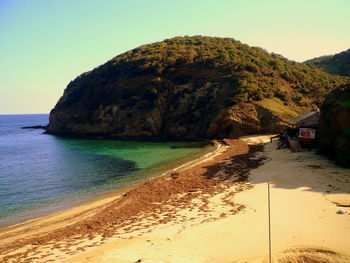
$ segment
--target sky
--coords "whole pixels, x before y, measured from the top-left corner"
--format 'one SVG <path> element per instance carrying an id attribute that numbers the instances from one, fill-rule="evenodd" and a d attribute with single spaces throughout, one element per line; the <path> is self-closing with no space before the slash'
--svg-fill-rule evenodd
<path id="1" fill-rule="evenodd" d="M 195 35 L 230 37 L 252 46 L 257 46 L 299 62 L 319 56 L 338 53 L 350 48 L 350 0 L 344 0 L 55 0 L 0 0 L 0 114 L 18 114 L 49 113 L 63 93 L 68 83 L 82 73 L 90 70 L 104 63 L 117 55 L 141 45 L 159 41 L 176 36 Z"/>

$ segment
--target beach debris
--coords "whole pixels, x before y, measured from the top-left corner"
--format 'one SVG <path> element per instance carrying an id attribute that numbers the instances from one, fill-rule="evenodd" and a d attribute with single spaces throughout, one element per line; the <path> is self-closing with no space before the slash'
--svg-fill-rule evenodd
<path id="1" fill-rule="evenodd" d="M 319 165 L 308 165 L 308 167 L 315 169 L 325 169 Z"/>
<path id="2" fill-rule="evenodd" d="M 337 214 L 346 214 L 347 211 L 343 209 L 339 209 L 337 212 Z"/>
<path id="3" fill-rule="evenodd" d="M 142 257 L 141 259 L 139 259 L 136 261 L 134 262 L 137 263 L 142 262 L 143 261 Z"/>
<path id="4" fill-rule="evenodd" d="M 179 175 L 177 172 L 173 172 L 171 175 L 172 180 L 173 179 L 177 179 Z"/>

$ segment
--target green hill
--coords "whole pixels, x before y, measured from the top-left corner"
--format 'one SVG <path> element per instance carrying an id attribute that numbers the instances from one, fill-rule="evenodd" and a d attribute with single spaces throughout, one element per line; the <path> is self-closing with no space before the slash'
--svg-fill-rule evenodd
<path id="1" fill-rule="evenodd" d="M 349 78 L 331 75 L 302 63 L 291 61 L 277 54 L 271 54 L 259 47 L 251 47 L 233 39 L 212 37 L 194 36 L 192 37 L 178 37 L 139 47 L 117 56 L 104 64 L 79 76 L 67 86 L 62 97 L 51 112 L 48 132 L 59 134 L 101 134 L 117 136 L 159 136 L 183 138 L 197 138 L 231 136 L 266 131 L 277 131 L 284 125 L 284 121 L 300 112 L 310 108 L 319 106 L 329 92 L 338 86 L 347 82 Z"/>
<path id="2" fill-rule="evenodd" d="M 331 74 L 339 75 L 344 76 L 350 76 L 350 49 L 347 49 L 349 50 L 334 55 L 324 56 L 305 61 L 306 64 L 314 66 L 322 70 Z"/>

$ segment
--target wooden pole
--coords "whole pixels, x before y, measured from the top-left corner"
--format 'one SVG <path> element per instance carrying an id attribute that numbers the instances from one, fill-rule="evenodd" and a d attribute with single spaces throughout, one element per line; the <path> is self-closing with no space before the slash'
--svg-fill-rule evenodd
<path id="1" fill-rule="evenodd" d="M 271 248 L 271 217 L 270 213 L 271 209 L 270 204 L 270 183 L 268 180 L 268 223 L 269 227 L 268 225 L 269 235 L 269 263 L 272 263 Z"/>

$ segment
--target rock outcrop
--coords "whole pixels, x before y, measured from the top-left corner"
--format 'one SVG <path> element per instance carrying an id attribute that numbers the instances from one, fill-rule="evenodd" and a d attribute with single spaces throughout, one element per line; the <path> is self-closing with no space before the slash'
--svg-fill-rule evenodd
<path id="1" fill-rule="evenodd" d="M 58 134 L 96 134 L 120 137 L 133 136 L 158 136 L 184 138 L 230 137 L 245 134 L 272 131 L 277 131 L 284 125 L 284 121 L 302 111 L 315 105 L 320 105 L 326 94 L 346 80 L 342 77 L 333 76 L 301 63 L 290 61 L 276 54 L 270 54 L 261 48 L 251 47 L 232 39 L 195 36 L 196 37 L 178 37 L 134 49 L 118 56 L 89 72 L 82 74 L 68 85 L 63 95 L 51 112 L 47 132 Z"/>
<path id="2" fill-rule="evenodd" d="M 320 151 L 325 154 L 335 159 L 335 160 L 339 165 L 350 167 L 350 83 L 339 89 L 333 91 L 327 98 L 321 108 L 320 125 L 319 129 Z"/>

